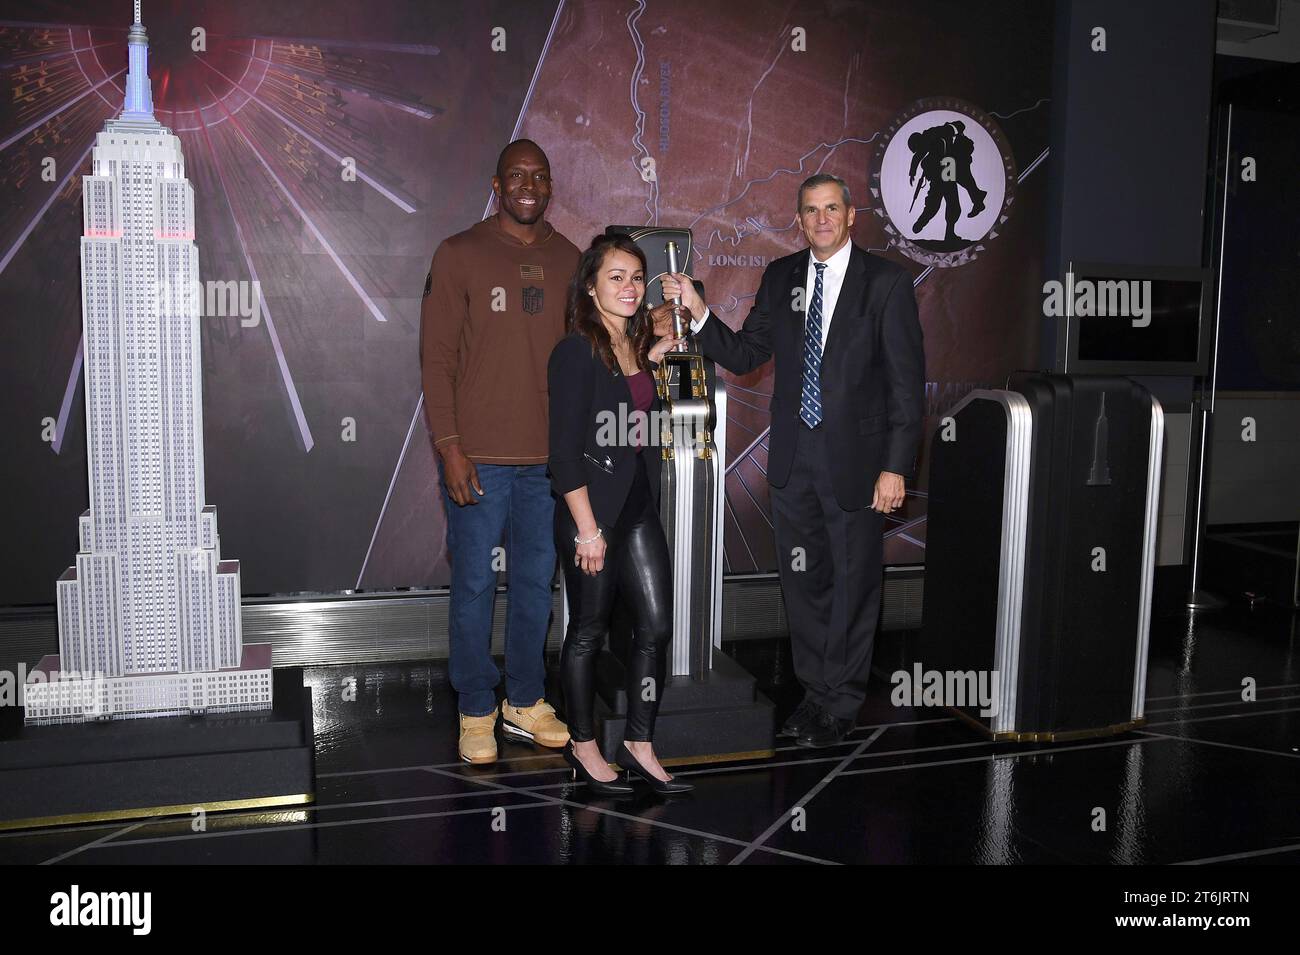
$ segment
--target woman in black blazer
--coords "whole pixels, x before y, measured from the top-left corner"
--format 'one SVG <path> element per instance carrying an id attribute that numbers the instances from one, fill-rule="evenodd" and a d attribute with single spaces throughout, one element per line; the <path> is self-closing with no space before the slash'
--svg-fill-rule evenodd
<path id="1" fill-rule="evenodd" d="M 651 745 L 660 695 L 660 664 L 672 633 L 672 580 L 668 549 L 657 506 L 659 462 L 656 394 L 651 369 L 678 340 L 667 337 L 656 340 L 645 303 L 646 261 L 639 247 L 627 237 L 600 235 L 583 254 L 569 289 L 566 317 L 567 335 L 554 348 L 549 361 L 549 470 L 557 503 L 554 526 L 557 550 L 564 572 L 570 618 L 560 661 L 571 741 L 563 753 L 575 774 L 601 795 L 632 793 L 607 764 L 596 741 L 593 713 L 597 656 L 609 627 L 616 594 L 626 602 L 633 619 L 633 641 L 626 669 L 628 710 L 625 739 L 615 761 L 662 793 L 686 792 L 692 787 L 675 781 L 661 767 Z"/>

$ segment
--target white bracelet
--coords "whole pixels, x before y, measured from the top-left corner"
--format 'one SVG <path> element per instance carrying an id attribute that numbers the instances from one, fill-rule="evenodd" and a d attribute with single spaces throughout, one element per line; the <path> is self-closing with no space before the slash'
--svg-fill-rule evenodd
<path id="1" fill-rule="evenodd" d="M 585 540 L 580 539 L 576 534 L 574 537 L 574 541 L 575 545 L 583 545 L 592 543 L 603 537 L 603 529 L 598 527 L 597 533 L 589 539 Z"/>

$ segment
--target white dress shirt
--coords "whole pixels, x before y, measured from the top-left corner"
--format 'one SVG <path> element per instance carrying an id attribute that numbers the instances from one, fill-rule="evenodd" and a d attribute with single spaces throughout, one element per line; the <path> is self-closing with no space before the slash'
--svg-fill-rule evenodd
<path id="1" fill-rule="evenodd" d="M 827 266 L 822 275 L 822 313 L 821 320 L 822 346 L 824 351 L 830 325 L 850 260 L 852 248 L 851 240 L 847 242 L 825 262 Z M 811 303 L 816 281 L 816 271 L 814 264 L 815 258 L 809 249 L 805 274 L 804 295 L 805 314 Z M 705 315 L 700 319 L 691 321 L 691 333 L 698 334 L 712 312 L 706 307 Z"/>

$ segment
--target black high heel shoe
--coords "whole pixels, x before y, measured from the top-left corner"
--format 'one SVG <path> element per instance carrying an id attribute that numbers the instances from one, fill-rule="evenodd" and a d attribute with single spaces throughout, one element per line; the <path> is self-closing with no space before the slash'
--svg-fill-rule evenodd
<path id="1" fill-rule="evenodd" d="M 666 796 L 684 794 L 695 790 L 693 784 L 678 781 L 674 779 L 666 781 L 660 780 L 646 770 L 624 743 L 620 748 L 616 757 L 616 764 L 627 771 L 629 781 L 634 773 L 650 786 L 651 790 L 657 794 Z"/>
<path id="2" fill-rule="evenodd" d="M 593 793 L 603 796 L 628 796 L 634 793 L 633 787 L 629 784 L 619 782 L 617 778 L 612 781 L 601 781 L 594 778 L 579 759 L 573 749 L 573 743 L 571 739 L 563 749 L 563 757 L 573 769 L 573 778 L 584 782 Z"/>

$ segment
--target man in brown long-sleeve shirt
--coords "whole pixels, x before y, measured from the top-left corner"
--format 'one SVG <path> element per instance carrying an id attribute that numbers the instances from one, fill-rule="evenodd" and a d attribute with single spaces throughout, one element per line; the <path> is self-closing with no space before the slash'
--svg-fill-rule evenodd
<path id="1" fill-rule="evenodd" d="M 499 213 L 443 241 L 435 253 L 422 310 L 422 374 L 427 418 L 439 458 L 447 509 L 447 542 L 452 572 L 450 600 L 450 680 L 458 695 L 461 758 L 472 763 L 490 763 L 498 757 L 494 731 L 498 710 L 496 691 L 501 676 L 490 654 L 494 596 L 502 539 L 508 575 L 504 728 L 507 734 L 553 747 L 564 746 L 569 734 L 544 698 L 544 647 L 551 606 L 551 583 L 556 559 L 552 534 L 553 505 L 547 473 L 548 437 L 547 364 L 551 350 L 564 334 L 565 297 L 580 251 L 543 218 L 552 192 L 548 159 L 534 142 L 519 139 L 502 150 L 492 182 Z"/>

